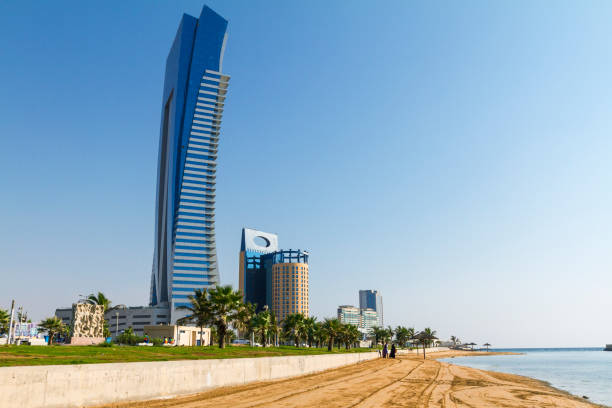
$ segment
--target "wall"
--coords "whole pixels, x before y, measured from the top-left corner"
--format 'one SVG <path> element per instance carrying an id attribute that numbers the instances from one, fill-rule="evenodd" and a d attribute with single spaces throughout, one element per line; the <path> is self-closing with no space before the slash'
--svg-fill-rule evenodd
<path id="1" fill-rule="evenodd" d="M 371 359 L 378 358 L 377 352 L 324 355 L 250 358 L 212 360 L 195 360 L 162 362 L 96 364 L 53 366 L 0 367 L 0 407 L 30 407 L 61 408 L 88 406 L 123 401 L 142 400 L 191 394 L 222 386 L 246 384 L 250 382 L 271 380 L 307 374 Z"/>
<path id="2" fill-rule="evenodd" d="M 421 348 L 417 348 L 419 349 L 406 349 L 398 350 L 397 353 L 398 355 L 413 354 L 423 354 L 423 349 Z M 429 348 L 425 348 L 425 354 L 445 351 L 449 351 L 450 349 L 446 347 L 433 347 Z"/>

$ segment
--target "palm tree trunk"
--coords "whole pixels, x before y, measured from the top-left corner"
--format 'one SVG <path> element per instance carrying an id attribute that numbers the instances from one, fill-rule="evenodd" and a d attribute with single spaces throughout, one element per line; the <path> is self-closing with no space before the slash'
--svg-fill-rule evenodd
<path id="1" fill-rule="evenodd" d="M 203 326 L 200 326 L 200 346 L 204 346 L 203 339 Z"/>
<path id="2" fill-rule="evenodd" d="M 423 351 L 424 359 L 426 359 L 426 349 L 425 351 L 426 347 L 426 343 L 424 341 L 423 346 Z"/>
<path id="3" fill-rule="evenodd" d="M 333 345 L 333 337 L 330 337 L 329 341 L 328 342 L 328 351 L 332 351 Z"/>
<path id="4" fill-rule="evenodd" d="M 225 337 L 227 329 L 225 325 L 226 324 L 219 324 L 218 329 L 218 337 L 219 337 L 218 341 L 219 345 L 219 348 L 225 348 Z"/>

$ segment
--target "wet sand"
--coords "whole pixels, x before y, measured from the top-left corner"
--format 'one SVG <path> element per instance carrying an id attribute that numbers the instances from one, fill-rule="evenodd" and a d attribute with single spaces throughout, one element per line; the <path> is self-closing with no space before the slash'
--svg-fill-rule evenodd
<path id="1" fill-rule="evenodd" d="M 378 359 L 310 375 L 282 380 L 256 383 L 240 386 L 219 388 L 199 394 L 171 399 L 105 405 L 104 408 L 139 408 L 262 407 L 411 407 L 427 408 L 440 407 L 509 407 L 513 408 L 550 407 L 598 407 L 587 401 L 551 387 L 544 382 L 521 376 L 486 371 L 439 362 L 435 359 L 462 355 L 493 354 L 489 353 L 450 351 L 428 355 L 425 361 L 421 355 L 400 356 L 396 359 Z"/>

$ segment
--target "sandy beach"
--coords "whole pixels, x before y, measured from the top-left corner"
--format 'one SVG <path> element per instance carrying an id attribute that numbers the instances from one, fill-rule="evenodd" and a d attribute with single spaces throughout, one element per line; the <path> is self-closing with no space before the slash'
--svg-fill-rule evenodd
<path id="1" fill-rule="evenodd" d="M 151 401 L 105 405 L 104 408 L 158 408 L 175 407 L 179 408 L 214 407 L 417 407 L 514 407 L 518 408 L 537 407 L 595 407 L 600 406 L 551 387 L 541 381 L 521 376 L 478 370 L 437 361 L 436 359 L 462 355 L 493 354 L 489 353 L 451 351 L 432 354 L 425 360 L 420 356 L 401 356 L 396 359 L 379 359 L 306 376 L 277 381 L 256 383 L 243 386 L 227 387 L 185 397 Z"/>

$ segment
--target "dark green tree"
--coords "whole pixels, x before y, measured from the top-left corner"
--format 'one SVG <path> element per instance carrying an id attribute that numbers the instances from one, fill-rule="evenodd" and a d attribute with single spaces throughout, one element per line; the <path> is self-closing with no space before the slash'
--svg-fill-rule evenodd
<path id="1" fill-rule="evenodd" d="M 61 334 L 66 332 L 67 327 L 63 324 L 61 319 L 56 316 L 52 316 L 54 317 L 47 318 L 39 323 L 38 325 L 42 330 L 48 334 L 49 338 L 49 344 L 52 345 L 54 338 L 57 334 Z"/>
<path id="2" fill-rule="evenodd" d="M 286 336 L 294 341 L 296 347 L 299 347 L 301 338 L 304 338 L 305 330 L 305 320 L 304 316 L 300 313 L 294 313 L 286 316 L 283 322 L 283 330 Z"/>
<path id="3" fill-rule="evenodd" d="M 186 316 L 176 321 L 179 324 L 193 323 L 200 328 L 200 345 L 204 346 L 203 335 L 203 328 L 210 325 L 212 321 L 212 307 L 208 296 L 207 289 L 195 289 L 194 294 L 192 295 L 188 295 L 189 305 L 185 305 L 177 307 L 178 310 L 184 310 L 188 312 Z"/>
<path id="4" fill-rule="evenodd" d="M 333 346 L 334 344 L 334 340 L 338 337 L 342 330 L 342 326 L 339 320 L 334 318 L 326 318 L 322 325 L 322 329 L 327 337 L 328 345 L 328 351 L 332 351 Z"/>
<path id="5" fill-rule="evenodd" d="M 228 326 L 238 320 L 240 310 L 243 306 L 242 295 L 239 291 L 234 291 L 230 284 L 225 286 L 216 286 L 215 288 L 208 290 L 209 299 L 211 306 L 212 324 L 216 327 L 218 336 L 219 348 L 225 348 L 226 336 L 228 330 Z"/>

